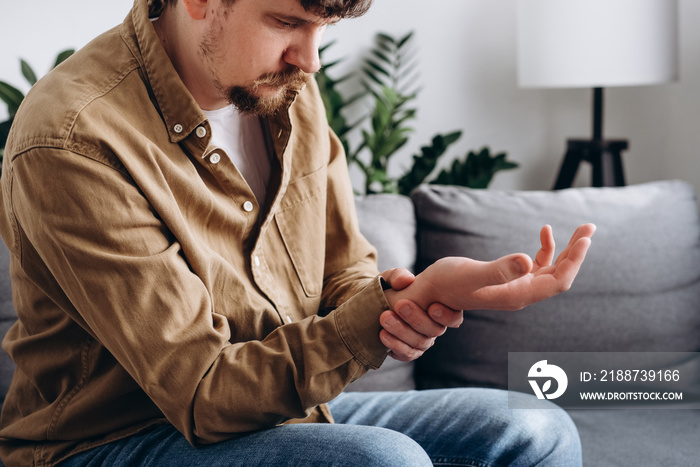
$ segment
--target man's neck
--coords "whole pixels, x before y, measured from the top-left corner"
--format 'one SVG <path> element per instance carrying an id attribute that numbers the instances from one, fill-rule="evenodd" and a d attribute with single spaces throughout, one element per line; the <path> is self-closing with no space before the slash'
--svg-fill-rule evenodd
<path id="1" fill-rule="evenodd" d="M 186 29 L 178 24 L 181 14 L 177 6 L 164 9 L 159 17 L 151 21 L 163 48 L 184 84 L 196 101 L 203 110 L 217 110 L 227 106 L 228 102 L 220 96 L 213 96 L 206 92 L 206 83 L 210 83 L 211 77 L 201 75 L 206 73 L 196 60 L 196 48 L 185 46 L 189 43 L 179 32 Z"/>

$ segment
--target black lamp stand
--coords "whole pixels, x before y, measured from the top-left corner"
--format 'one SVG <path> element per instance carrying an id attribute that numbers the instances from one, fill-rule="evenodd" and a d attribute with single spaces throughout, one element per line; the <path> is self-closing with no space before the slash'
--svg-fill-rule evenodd
<path id="1" fill-rule="evenodd" d="M 592 164 L 592 186 L 596 187 L 609 186 L 625 186 L 625 181 L 621 153 L 628 148 L 628 140 L 604 140 L 602 136 L 603 116 L 603 88 L 593 88 L 593 136 L 592 140 L 578 139 L 568 139 L 567 144 L 567 149 L 553 189 L 557 190 L 571 187 L 580 165 L 584 160 Z"/>

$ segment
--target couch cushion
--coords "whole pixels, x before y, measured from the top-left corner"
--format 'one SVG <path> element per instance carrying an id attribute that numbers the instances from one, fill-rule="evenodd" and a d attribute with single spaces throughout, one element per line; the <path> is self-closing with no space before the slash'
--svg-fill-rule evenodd
<path id="1" fill-rule="evenodd" d="M 356 206 L 360 229 L 369 242 L 377 248 L 379 271 L 392 268 L 401 267 L 414 271 L 416 259 L 416 223 L 412 201 L 408 197 L 396 195 L 379 194 L 356 198 Z M 380 369 L 372 370 L 348 387 L 347 391 L 386 391 L 415 389 L 413 374 L 414 363 L 406 363 L 387 358 Z"/>
<path id="2" fill-rule="evenodd" d="M 405 196 L 386 194 L 378 194 L 366 196 L 359 196 L 355 198 L 358 219 L 361 232 L 369 242 L 378 249 L 378 265 L 380 272 L 388 269 L 401 267 L 413 271 L 416 263 L 416 222 L 413 204 L 410 198 Z"/>
<path id="3" fill-rule="evenodd" d="M 577 188 L 553 192 L 535 191 L 531 192 L 482 190 L 437 186 L 423 186 L 413 193 L 419 227 L 419 268 L 445 256 L 466 256 L 481 260 L 491 260 L 512 252 L 525 252 L 533 256 L 539 248 L 539 230 L 544 223 L 552 225 L 559 252 L 579 223 L 594 222 L 598 227 L 586 260 L 570 291 L 517 312 L 475 310 L 466 312 L 464 324 L 458 330 L 449 330 L 417 364 L 418 387 L 474 386 L 507 388 L 507 352 L 557 352 L 668 351 L 691 352 L 700 350 L 700 225 L 694 189 L 685 182 L 668 181 L 618 188 Z"/>
<path id="4" fill-rule="evenodd" d="M 629 409 L 631 410 L 567 410 L 577 426 L 581 440 L 584 467 L 617 467 L 662 465 L 667 466 L 686 466 L 697 465 L 698 459 L 697 437 L 700 430 L 700 410 Z"/>

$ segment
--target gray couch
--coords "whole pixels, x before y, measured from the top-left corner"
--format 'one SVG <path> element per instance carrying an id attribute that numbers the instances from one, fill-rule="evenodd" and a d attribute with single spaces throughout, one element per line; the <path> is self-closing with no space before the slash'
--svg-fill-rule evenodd
<path id="1" fill-rule="evenodd" d="M 680 182 L 658 182 L 622 188 L 572 189 L 559 192 L 515 192 L 422 186 L 409 197 L 377 195 L 356 199 L 362 231 L 379 250 L 380 269 L 400 266 L 416 271 L 442 256 L 461 255 L 487 260 L 519 250 L 533 255 L 538 247 L 538 230 L 545 223 L 552 224 L 558 244 L 563 246 L 577 224 L 594 221 L 598 226 L 593 246 L 573 288 L 566 293 L 516 313 L 467 311 L 461 328 L 449 331 L 414 366 L 388 359 L 382 367 L 352 384 L 347 390 L 399 390 L 462 386 L 507 387 L 507 355 L 515 351 L 658 351 L 700 352 L 700 223 L 695 195 L 690 185 Z M 700 466 L 700 410 L 600 410 L 569 410 L 580 431 L 586 466 Z M 0 323 L 2 336 L 15 319 L 7 271 L 8 253 L 4 246 L 0 246 Z M 0 351 L 0 398 L 4 399 L 14 367 L 5 353 Z M 684 361 L 690 391 L 700 389 L 700 360 Z"/>
<path id="2" fill-rule="evenodd" d="M 416 364 L 404 364 L 388 359 L 382 367 L 352 384 L 347 390 L 398 390 L 467 386 L 508 388 L 508 352 L 660 352 L 673 358 L 669 352 L 695 352 L 691 354 L 678 354 L 679 361 L 666 361 L 669 367 L 682 368 L 684 396 L 700 394 L 700 321 L 700 221 L 694 189 L 684 182 L 664 181 L 620 188 L 577 188 L 554 192 L 497 191 L 426 185 L 413 192 L 410 198 L 391 195 L 376 195 L 356 199 L 362 232 L 378 248 L 380 269 L 399 266 L 417 271 L 441 257 L 461 255 L 487 261 L 512 252 L 536 253 L 541 225 L 552 224 L 559 252 L 577 225 L 593 221 L 598 227 L 590 251 L 574 285 L 570 291 L 517 312 L 467 311 L 461 328 L 448 331 Z M 580 432 L 585 466 L 700 466 L 700 410 L 643 408 L 639 409 L 568 409 Z"/>

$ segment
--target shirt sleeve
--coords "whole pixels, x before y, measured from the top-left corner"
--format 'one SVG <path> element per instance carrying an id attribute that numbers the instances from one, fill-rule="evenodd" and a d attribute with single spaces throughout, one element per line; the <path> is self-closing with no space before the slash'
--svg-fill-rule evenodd
<path id="1" fill-rule="evenodd" d="M 17 251 L 21 266 L 31 281 L 40 285 L 46 296 L 114 357 L 172 423 L 192 443 L 210 443 L 229 438 L 234 434 L 273 426 L 291 419 L 304 418 L 316 405 L 330 401 L 367 369 L 379 367 L 387 353 L 379 338 L 379 316 L 388 306 L 378 277 L 371 278 L 373 253 L 369 245 L 355 250 L 368 252 L 336 260 L 329 267 L 327 299 L 340 305 L 326 317 L 313 316 L 292 324 L 281 326 L 260 340 L 230 342 L 230 327 L 224 318 L 212 312 L 210 296 L 202 281 L 189 268 L 181 245 L 160 219 L 150 202 L 127 174 L 99 160 L 56 149 L 35 149 L 13 160 L 10 201 Z M 336 198 L 348 208 L 347 186 L 343 186 Z M 351 241 L 363 243 L 355 225 Z M 337 285 L 354 278 L 347 289 Z M 99 370 L 86 378 L 101 378 Z M 333 241 L 342 241 L 339 233 Z"/>

